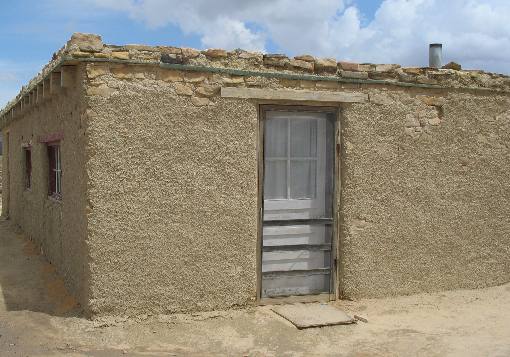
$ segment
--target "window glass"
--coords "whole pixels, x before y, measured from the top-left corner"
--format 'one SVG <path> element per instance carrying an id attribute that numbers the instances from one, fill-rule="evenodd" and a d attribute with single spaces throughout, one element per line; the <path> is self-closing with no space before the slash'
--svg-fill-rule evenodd
<path id="1" fill-rule="evenodd" d="M 290 121 L 290 151 L 291 157 L 316 157 L 317 153 L 317 119 L 296 119 Z"/>
<path id="2" fill-rule="evenodd" d="M 290 198 L 297 199 L 313 199 L 316 195 L 316 160 L 291 160 L 290 165 Z"/>
<path id="3" fill-rule="evenodd" d="M 265 167 L 264 195 L 268 199 L 282 199 L 287 198 L 287 160 L 266 160 Z"/>
<path id="4" fill-rule="evenodd" d="M 264 142 L 265 140 L 264 155 L 269 158 L 282 157 L 287 157 L 288 135 L 287 136 L 288 126 L 288 119 L 275 119 L 266 121 L 265 128 L 265 135 Z"/>

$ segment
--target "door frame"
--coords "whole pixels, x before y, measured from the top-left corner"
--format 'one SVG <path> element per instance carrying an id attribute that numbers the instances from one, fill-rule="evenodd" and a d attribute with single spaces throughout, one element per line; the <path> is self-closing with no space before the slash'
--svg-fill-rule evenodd
<path id="1" fill-rule="evenodd" d="M 257 293 L 256 300 L 259 305 L 280 304 L 300 302 L 331 301 L 335 300 L 339 297 L 338 288 L 338 276 L 339 263 L 338 258 L 339 254 L 338 250 L 339 244 L 339 214 L 338 209 L 340 202 L 340 159 L 339 155 L 341 150 L 340 119 L 341 110 L 340 106 L 311 105 L 279 104 L 258 104 L 258 140 L 257 144 L 258 176 L 258 217 L 257 248 L 256 252 L 257 262 L 256 266 L 257 272 Z M 322 112 L 331 114 L 334 119 L 334 138 L 335 142 L 334 155 L 333 190 L 334 194 L 333 201 L 333 218 L 331 244 L 331 270 L 330 293 L 311 295 L 288 296 L 282 297 L 262 298 L 262 256 L 263 234 L 264 160 L 264 127 L 266 119 L 266 111 Z"/>

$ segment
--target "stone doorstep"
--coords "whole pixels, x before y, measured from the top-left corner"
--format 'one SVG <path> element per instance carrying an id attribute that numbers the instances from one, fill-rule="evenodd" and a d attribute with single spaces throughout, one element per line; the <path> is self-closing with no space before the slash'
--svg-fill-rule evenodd
<path id="1" fill-rule="evenodd" d="M 291 322 L 296 328 L 300 329 L 329 326 L 355 324 L 356 320 L 345 313 L 345 312 L 330 304 L 324 303 L 297 303 L 299 304 L 280 305 L 272 307 L 271 310 L 278 315 Z"/>

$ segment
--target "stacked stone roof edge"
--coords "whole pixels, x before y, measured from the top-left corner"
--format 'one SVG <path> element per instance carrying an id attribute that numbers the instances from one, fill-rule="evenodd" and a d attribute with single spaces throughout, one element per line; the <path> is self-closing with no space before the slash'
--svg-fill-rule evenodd
<path id="1" fill-rule="evenodd" d="M 258 73 L 269 75 L 275 72 L 292 76 L 301 76 L 305 80 L 333 80 L 364 83 L 413 85 L 432 88 L 456 88 L 479 89 L 505 93 L 510 93 L 510 76 L 487 72 L 480 70 L 467 70 L 439 69 L 424 67 L 402 67 L 397 64 L 352 63 L 331 58 L 319 58 L 309 55 L 301 55 L 290 58 L 282 54 L 266 54 L 238 49 L 231 51 L 220 49 L 212 49 L 200 50 L 169 46 L 126 45 L 122 46 L 104 44 L 100 35 L 75 33 L 63 48 L 54 53 L 50 62 L 27 85 L 23 86 L 19 94 L 0 111 L 0 118 L 4 115 L 51 73 L 63 64 L 83 61 L 119 62 L 137 64 L 150 64 L 192 70 L 209 69 L 238 71 L 242 76 L 244 70 L 249 76 Z"/>

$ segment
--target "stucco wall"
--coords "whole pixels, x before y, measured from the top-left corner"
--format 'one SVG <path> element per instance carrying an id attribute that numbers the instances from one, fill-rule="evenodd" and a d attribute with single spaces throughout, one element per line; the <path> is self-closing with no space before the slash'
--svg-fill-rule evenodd
<path id="1" fill-rule="evenodd" d="M 253 86 L 272 88 L 315 89 L 321 91 L 361 91 L 370 95 L 370 101 L 362 104 L 341 104 L 341 188 L 339 251 L 339 296 L 352 298 L 374 297 L 458 288 L 482 287 L 510 281 L 509 249 L 510 223 L 509 129 L 509 97 L 458 90 L 447 91 L 410 89 L 400 90 L 343 84 L 223 76 L 203 73 L 184 73 L 152 67 L 112 65 L 89 65 L 90 145 L 87 166 L 89 178 L 89 229 L 92 265 L 91 313 L 115 313 L 166 312 L 203 310 L 253 304 L 256 297 L 257 193 L 257 100 L 219 98 L 219 86 Z"/>
<path id="2" fill-rule="evenodd" d="M 160 313 L 228 308 L 253 303 L 256 292 L 257 186 L 257 107 L 251 103 L 217 99 L 214 105 L 195 106 L 189 96 L 177 96 L 173 84 L 155 78 L 156 72 L 150 68 L 134 70 L 138 80 L 123 79 L 131 73 L 114 66 L 115 77 L 110 74 L 95 78 L 90 89 L 89 131 L 90 143 L 87 170 L 89 178 L 89 201 L 92 208 L 88 216 L 91 263 L 91 313 L 109 314 Z"/>
<path id="3" fill-rule="evenodd" d="M 219 98 L 219 86 L 244 86 L 248 84 L 271 88 L 314 88 L 320 91 L 354 90 L 356 86 L 283 80 L 242 78 L 199 73 L 183 73 L 146 66 L 89 65 L 90 143 L 87 167 L 89 178 L 89 229 L 92 265 L 91 313 L 173 312 L 222 308 L 253 303 L 256 296 L 257 198 L 257 101 Z M 339 288 L 341 296 L 354 298 L 392 295 L 466 287 L 482 287 L 510 280 L 510 268 L 507 257 L 510 249 L 508 150 L 508 97 L 467 93 L 462 91 L 392 90 L 365 87 L 362 91 L 370 95 L 370 102 L 361 104 L 341 104 L 341 172 L 342 202 L 339 208 L 341 227 L 339 241 Z"/>
<path id="4" fill-rule="evenodd" d="M 85 210 L 86 184 L 84 157 L 85 133 L 81 120 L 84 108 L 83 97 L 83 69 L 78 69 L 76 86 L 67 90 L 28 108 L 4 128 L 4 134 L 9 131 L 9 144 L 5 154 L 9 153 L 9 185 L 4 186 L 4 197 L 9 194 L 9 201 L 5 208 L 12 222 L 20 226 L 33 241 L 40 246 L 43 253 L 50 263 L 56 266 L 70 290 L 82 304 L 87 305 L 87 256 L 85 244 L 86 222 Z M 39 141 L 42 136 L 62 132 L 64 137 L 61 143 L 62 185 L 62 200 L 58 201 L 48 197 L 48 161 L 46 144 Z M 25 190 L 23 144 L 30 144 L 32 148 L 32 187 Z"/>
<path id="5" fill-rule="evenodd" d="M 510 278 L 510 151 L 510 101 L 506 96 L 464 94 L 456 92 L 446 93 L 442 99 L 434 102 L 438 107 L 427 105 L 432 101 L 408 91 L 385 96 L 387 100 L 384 105 L 354 104 L 344 110 L 343 201 L 342 209 L 344 221 L 341 243 L 342 266 L 341 270 L 343 295 L 351 298 L 372 297 L 462 288 L 476 288 L 508 282 Z M 439 114 L 440 122 L 434 117 Z"/>

